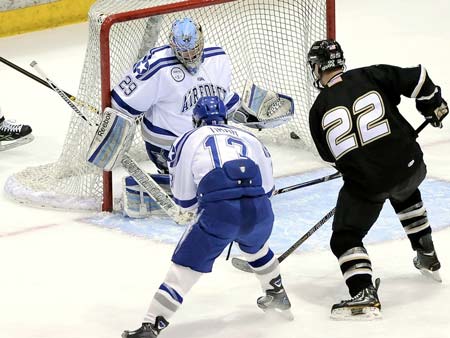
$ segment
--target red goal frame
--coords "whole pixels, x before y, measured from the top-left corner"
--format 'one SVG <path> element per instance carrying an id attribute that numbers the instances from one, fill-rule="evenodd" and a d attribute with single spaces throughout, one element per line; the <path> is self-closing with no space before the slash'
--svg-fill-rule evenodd
<path id="1" fill-rule="evenodd" d="M 138 19 L 158 15 L 194 9 L 209 6 L 237 1 L 239 0 L 189 0 L 165 5 L 119 13 L 108 16 L 102 23 L 100 31 L 100 51 L 101 73 L 101 92 L 102 112 L 107 107 L 111 107 L 111 98 L 110 93 L 111 89 L 110 68 L 110 32 L 111 28 L 114 24 L 134 19 Z M 112 172 L 108 171 L 103 171 L 103 194 L 102 211 L 113 211 L 113 197 Z M 334 39 L 336 34 L 335 29 L 335 0 L 326 0 L 326 6 L 327 38 Z"/>

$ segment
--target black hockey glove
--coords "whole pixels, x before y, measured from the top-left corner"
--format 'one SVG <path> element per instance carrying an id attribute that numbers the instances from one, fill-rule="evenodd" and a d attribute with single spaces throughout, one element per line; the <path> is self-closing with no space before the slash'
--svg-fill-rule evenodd
<path id="1" fill-rule="evenodd" d="M 442 99 L 442 102 L 440 106 L 434 110 L 433 114 L 431 117 L 431 123 L 433 127 L 437 127 L 442 128 L 442 120 L 448 115 L 449 111 L 448 105 L 447 105 L 446 101 Z"/>
<path id="2" fill-rule="evenodd" d="M 449 111 L 448 106 L 445 100 L 441 96 L 441 91 L 440 87 L 437 87 L 438 90 L 433 97 L 428 100 L 416 100 L 416 107 L 424 116 L 428 120 L 429 120 L 432 126 L 442 128 L 442 120 L 447 116 Z"/>

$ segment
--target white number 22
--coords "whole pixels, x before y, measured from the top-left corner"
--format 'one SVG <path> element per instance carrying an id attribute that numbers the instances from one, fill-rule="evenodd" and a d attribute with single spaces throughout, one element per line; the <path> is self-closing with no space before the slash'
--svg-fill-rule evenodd
<path id="1" fill-rule="evenodd" d="M 383 118 L 385 114 L 383 102 L 379 94 L 375 91 L 371 91 L 355 101 L 353 105 L 353 114 L 357 116 L 356 126 L 358 131 L 360 143 L 363 146 L 378 139 L 390 134 L 390 128 L 388 120 Z M 352 118 L 351 113 L 346 107 L 340 106 L 326 112 L 322 120 L 322 128 L 327 131 L 326 136 L 329 147 L 335 158 L 337 160 L 345 154 L 358 147 L 357 137 L 355 133 L 351 133 L 352 127 Z"/>

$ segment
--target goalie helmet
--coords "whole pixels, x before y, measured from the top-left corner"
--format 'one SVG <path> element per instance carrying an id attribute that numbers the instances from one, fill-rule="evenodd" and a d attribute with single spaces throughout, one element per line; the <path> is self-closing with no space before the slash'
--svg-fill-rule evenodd
<path id="1" fill-rule="evenodd" d="M 194 127 L 199 127 L 205 125 L 227 124 L 227 109 L 223 101 L 217 96 L 207 96 L 205 97 L 201 97 L 197 102 L 193 110 L 193 121 Z"/>
<path id="2" fill-rule="evenodd" d="M 319 88 L 320 86 L 319 80 L 323 72 L 328 70 L 341 69 L 345 68 L 345 61 L 342 48 L 338 42 L 334 40 L 322 40 L 314 42 L 308 53 L 308 64 L 310 65 L 314 80 L 314 85 Z M 315 69 L 316 69 L 315 65 L 318 65 L 318 69 L 316 73 Z"/>
<path id="3" fill-rule="evenodd" d="M 172 26 L 169 38 L 169 43 L 177 59 L 182 63 L 189 73 L 194 74 L 198 71 L 199 67 L 203 60 L 204 39 L 201 27 L 189 18 L 183 18 L 174 22 Z"/>

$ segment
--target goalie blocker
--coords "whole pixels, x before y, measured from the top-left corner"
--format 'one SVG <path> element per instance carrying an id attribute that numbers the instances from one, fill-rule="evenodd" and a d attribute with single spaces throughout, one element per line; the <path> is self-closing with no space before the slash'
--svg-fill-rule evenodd
<path id="1" fill-rule="evenodd" d="M 239 124 L 252 128 L 258 129 L 273 128 L 281 125 L 289 121 L 294 116 L 294 102 L 292 98 L 286 95 L 267 90 L 259 87 L 252 83 L 247 81 L 244 88 L 241 99 L 241 107 L 228 115 L 228 119 L 233 122 Z"/>

